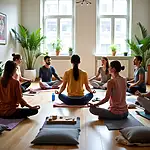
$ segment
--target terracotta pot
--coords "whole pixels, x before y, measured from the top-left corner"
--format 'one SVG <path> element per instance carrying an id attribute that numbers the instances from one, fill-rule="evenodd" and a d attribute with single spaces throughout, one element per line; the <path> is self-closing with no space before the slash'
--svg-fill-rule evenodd
<path id="1" fill-rule="evenodd" d="M 116 55 L 116 51 L 112 51 L 112 56 L 115 56 Z"/>
<path id="2" fill-rule="evenodd" d="M 56 56 L 59 56 L 60 51 L 56 50 Z"/>

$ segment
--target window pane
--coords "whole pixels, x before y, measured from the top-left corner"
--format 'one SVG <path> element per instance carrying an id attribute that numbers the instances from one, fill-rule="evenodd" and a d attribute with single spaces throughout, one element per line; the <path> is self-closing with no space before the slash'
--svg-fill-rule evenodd
<path id="1" fill-rule="evenodd" d="M 49 0 L 45 1 L 45 7 L 44 12 L 45 10 L 44 14 L 45 16 L 50 15 L 58 15 L 58 0 Z"/>
<path id="2" fill-rule="evenodd" d="M 127 13 L 127 0 L 114 0 L 114 14 L 121 15 L 126 15 Z"/>
<path id="3" fill-rule="evenodd" d="M 115 19 L 115 35 L 114 42 L 117 46 L 120 51 L 116 53 L 124 53 L 122 52 L 126 51 L 126 41 L 125 40 L 127 39 L 126 30 L 127 30 L 126 23 L 126 19 Z"/>
<path id="4" fill-rule="evenodd" d="M 72 47 L 72 19 L 61 19 L 60 22 L 60 39 L 62 40 L 63 48 L 63 52 L 64 54 L 68 54 L 68 48 L 71 47 Z"/>
<path id="5" fill-rule="evenodd" d="M 72 15 L 72 0 L 60 0 L 59 3 L 59 15 Z"/>
<path id="6" fill-rule="evenodd" d="M 100 21 L 100 46 L 101 44 L 100 49 L 102 54 L 106 54 L 109 53 L 110 49 L 109 47 L 111 43 L 111 19 L 109 18 L 101 18 Z"/>
<path id="7" fill-rule="evenodd" d="M 51 43 L 57 39 L 57 19 L 47 19 L 46 22 L 45 30 L 45 34 L 47 38 L 46 37 L 46 42 L 47 46 L 46 44 L 46 49 L 51 50 L 49 51 L 53 51 L 53 47 L 52 47 Z"/>
<path id="8" fill-rule="evenodd" d="M 105 15 L 112 14 L 112 0 L 100 0 L 100 13 L 101 15 Z"/>

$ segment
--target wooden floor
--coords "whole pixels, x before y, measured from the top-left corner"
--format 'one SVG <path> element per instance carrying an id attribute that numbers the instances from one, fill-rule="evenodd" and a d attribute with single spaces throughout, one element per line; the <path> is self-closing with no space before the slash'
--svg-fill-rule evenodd
<path id="1" fill-rule="evenodd" d="M 147 150 L 150 148 L 146 147 L 129 147 L 117 144 L 115 140 L 115 136 L 119 135 L 119 131 L 109 131 L 105 125 L 104 126 L 103 121 L 98 121 L 98 117 L 91 114 L 89 112 L 88 108 L 79 108 L 75 109 L 71 108 L 53 108 L 52 106 L 51 95 L 54 90 L 50 92 L 41 92 L 37 94 L 35 95 L 37 96 L 24 96 L 25 99 L 31 104 L 36 105 L 34 104 L 39 104 L 41 105 L 41 109 L 39 110 L 39 114 L 28 119 L 19 124 L 16 128 L 11 131 L 7 131 L 0 135 L 0 150 L 38 150 L 36 149 L 43 150 L 64 150 L 62 149 L 68 150 L 72 149 L 77 150 L 142 150 Z M 64 115 L 69 116 L 67 115 L 79 116 L 81 119 L 81 131 L 79 139 L 79 143 L 81 143 L 77 146 L 35 146 L 30 143 L 35 137 L 42 126 L 45 119 L 45 117 L 51 115 Z M 139 116 L 136 116 L 138 120 L 139 120 L 147 126 L 150 126 L 150 121 L 146 120 Z M 134 111 L 136 110 L 129 110 L 135 115 L 136 115 Z M 34 87 L 38 85 L 35 82 L 32 86 Z M 107 104 L 103 106 L 106 107 Z M 103 92 L 102 97 L 104 94 Z"/>

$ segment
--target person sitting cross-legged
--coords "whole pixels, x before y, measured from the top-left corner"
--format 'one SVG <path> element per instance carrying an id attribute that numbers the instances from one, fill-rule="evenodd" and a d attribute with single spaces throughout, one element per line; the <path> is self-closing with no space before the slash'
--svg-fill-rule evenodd
<path id="1" fill-rule="evenodd" d="M 13 76 L 15 73 L 17 68 L 17 64 L 15 62 L 11 61 L 7 61 L 4 68 L 4 73 L 0 80 L 0 117 L 3 118 L 14 118 L 18 119 L 20 118 L 24 118 L 37 114 L 40 107 L 39 105 L 33 106 L 30 105 L 23 99 L 19 81 L 13 78 Z M 26 108 L 20 108 L 17 106 L 21 105 L 21 107 L 28 107 Z"/>
<path id="2" fill-rule="evenodd" d="M 53 87 L 55 88 L 56 86 L 56 88 L 62 83 L 62 79 L 58 76 L 53 66 L 51 66 L 51 58 L 50 56 L 46 56 L 44 57 L 45 65 L 40 68 L 39 72 L 39 76 L 40 80 L 39 84 L 42 90 L 43 89 L 49 89 Z M 52 81 L 52 75 L 54 75 L 54 77 L 58 80 Z"/>
<path id="3" fill-rule="evenodd" d="M 134 79 L 129 81 L 127 81 L 127 87 L 128 85 L 127 91 L 131 93 L 135 94 L 135 93 L 137 90 L 143 93 L 147 92 L 146 91 L 145 75 L 145 71 L 143 67 L 141 65 L 142 61 L 142 57 L 140 56 L 135 56 L 133 62 L 136 67 L 135 66 L 134 73 Z"/>
<path id="4" fill-rule="evenodd" d="M 124 70 L 124 66 L 121 66 L 120 62 L 118 61 L 112 61 L 110 64 L 109 72 L 113 78 L 108 81 L 107 89 L 106 93 L 105 98 L 94 104 L 90 103 L 88 104 L 90 107 L 90 112 L 95 115 L 98 115 L 99 117 L 99 119 L 111 119 L 118 120 L 127 118 L 128 114 L 128 110 L 126 102 L 126 90 L 127 88 L 126 79 L 120 76 L 119 73 L 122 70 Z M 106 109 L 98 107 L 98 106 L 103 104 L 107 102 L 108 100 L 110 104 L 109 109 Z"/>
<path id="5" fill-rule="evenodd" d="M 139 104 L 141 105 L 139 106 L 141 106 L 146 110 L 144 110 L 146 114 L 150 114 L 150 92 L 143 94 L 145 93 L 139 93 L 141 92 L 137 91 L 136 90 L 135 95 L 139 96 L 137 97 L 137 101 L 134 103 Z"/>
<path id="6" fill-rule="evenodd" d="M 86 105 L 93 97 L 93 93 L 95 93 L 95 89 L 93 92 L 91 89 L 88 84 L 88 77 L 86 72 L 78 68 L 78 67 L 80 63 L 80 57 L 77 55 L 73 55 L 71 58 L 71 62 L 73 66 L 73 69 L 71 69 L 65 72 L 63 79 L 63 84 L 60 89 L 60 91 L 55 91 L 56 94 L 60 94 L 58 96 L 61 101 L 68 105 Z M 67 96 L 64 94 L 62 94 L 66 87 L 67 84 L 67 88 L 68 96 Z M 86 89 L 89 93 L 85 95 L 84 94 L 84 90 L 83 88 L 84 84 Z"/>

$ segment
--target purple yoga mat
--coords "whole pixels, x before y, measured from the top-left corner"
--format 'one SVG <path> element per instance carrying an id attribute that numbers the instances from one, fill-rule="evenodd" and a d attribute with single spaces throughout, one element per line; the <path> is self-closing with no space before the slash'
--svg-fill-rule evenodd
<path id="1" fill-rule="evenodd" d="M 3 124 L 7 126 L 8 127 L 7 130 L 11 130 L 17 126 L 20 122 L 24 120 L 24 118 L 20 119 L 6 119 L 0 118 L 0 124 Z"/>

